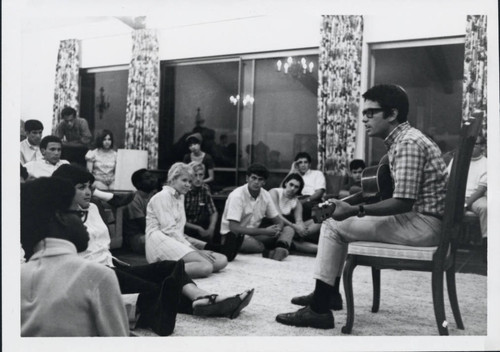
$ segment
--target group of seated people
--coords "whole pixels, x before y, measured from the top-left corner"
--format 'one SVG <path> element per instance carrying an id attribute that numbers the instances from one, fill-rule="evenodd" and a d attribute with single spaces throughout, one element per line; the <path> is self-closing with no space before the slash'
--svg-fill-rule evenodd
<path id="1" fill-rule="evenodd" d="M 255 290 L 249 289 L 239 294 L 224 296 L 207 292 L 196 285 L 191 279 L 207 277 L 225 268 L 240 253 L 262 253 L 263 257 L 279 261 L 285 259 L 292 248 L 317 254 L 315 270 L 316 287 L 312 293 L 292 299 L 292 303 L 307 307 L 293 313 L 279 314 L 275 320 L 285 325 L 334 328 L 332 310 L 343 309 L 339 290 L 340 276 L 347 251 L 347 242 L 366 239 L 392 243 L 429 246 L 437 244 L 444 203 L 446 168 L 437 145 L 407 123 L 408 98 L 400 86 L 382 85 L 373 88 L 363 95 L 365 100 L 364 121 L 371 136 L 388 140 L 389 164 L 396 182 L 393 197 L 374 204 L 354 206 L 337 199 L 328 200 L 337 206 L 331 218 L 319 225 L 311 219 L 312 208 L 324 200 L 326 184 L 323 172 L 311 169 L 311 158 L 305 151 L 297 154 L 290 173 L 284 179 L 281 186 L 268 191 L 264 188 L 269 172 L 265 165 L 254 163 L 247 168 L 245 184 L 235 189 L 228 195 L 221 218 L 220 236 L 216 236 L 218 215 L 207 182 L 211 176 L 198 154 L 193 159 L 175 163 L 169 169 L 166 183 L 160 191 L 153 173 L 143 168 L 133 173 L 132 182 L 137 190 L 130 198 L 116 199 L 114 194 L 95 188 L 97 178 L 88 169 L 59 160 L 63 144 L 57 136 L 45 136 L 39 143 L 42 159 L 25 163 L 29 176 L 21 186 L 21 336 L 123 336 L 129 334 L 128 318 L 120 294 L 138 293 L 134 315 L 136 326 L 149 328 L 159 335 L 166 336 L 173 332 L 177 313 L 234 318 L 250 303 Z M 110 235 L 99 207 L 103 202 L 115 207 L 125 205 L 123 230 L 125 242 L 132 250 L 145 255 L 148 264 L 134 267 L 115 258 L 110 251 Z M 351 178 L 344 186 L 345 195 L 359 191 L 364 162 L 357 160 L 350 163 Z M 474 210 L 477 200 L 485 196 L 485 177 L 480 177 L 482 190 L 467 198 L 467 206 Z M 417 183 L 404 170 L 409 161 L 404 158 L 410 158 L 421 174 Z M 423 151 L 416 155 L 401 153 L 413 143 L 419 143 Z"/>

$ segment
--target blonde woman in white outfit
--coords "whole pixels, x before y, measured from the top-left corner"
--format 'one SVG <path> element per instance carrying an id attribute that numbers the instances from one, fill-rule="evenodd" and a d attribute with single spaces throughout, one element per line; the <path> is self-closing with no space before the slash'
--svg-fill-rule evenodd
<path id="1" fill-rule="evenodd" d="M 215 252 L 195 249 L 185 237 L 184 228 L 186 221 L 184 206 L 184 195 L 190 190 L 192 180 L 194 175 L 191 167 L 186 164 L 179 162 L 171 166 L 168 174 L 167 183 L 159 193 L 152 197 L 147 206 L 146 225 L 146 258 L 149 263 L 165 260 L 178 260 L 182 259 L 185 263 L 185 270 L 191 278 L 207 277 L 213 272 L 217 272 L 226 267 L 228 262 L 226 256 Z"/>

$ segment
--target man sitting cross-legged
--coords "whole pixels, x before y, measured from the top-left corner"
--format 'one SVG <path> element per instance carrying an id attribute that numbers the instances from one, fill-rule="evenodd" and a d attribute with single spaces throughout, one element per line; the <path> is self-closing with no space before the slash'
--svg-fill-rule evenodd
<path id="1" fill-rule="evenodd" d="M 198 249 L 211 250 L 226 255 L 228 261 L 234 260 L 243 242 L 243 236 L 237 236 L 231 233 L 227 234 L 224 242 L 222 245 L 213 242 L 214 232 L 218 217 L 218 213 L 216 209 L 211 195 L 209 186 L 204 183 L 205 168 L 204 164 L 197 162 L 191 162 L 189 165 L 192 169 L 194 173 L 191 188 L 185 195 L 184 202 L 186 217 L 186 223 L 184 228 L 184 232 L 188 241 Z"/>
<path id="2" fill-rule="evenodd" d="M 126 243 L 134 253 L 145 254 L 145 239 L 146 213 L 147 205 L 152 196 L 157 193 L 158 185 L 158 180 L 153 174 L 146 169 L 142 168 L 134 172 L 131 177 L 131 182 L 137 190 L 134 195 L 132 202 L 127 205 L 124 211 L 123 224 L 123 235 L 125 243 Z"/>
<path id="3" fill-rule="evenodd" d="M 184 261 L 160 261 L 152 264 L 137 266 L 130 266 L 122 262 L 114 260 L 109 250 L 110 238 L 108 230 L 100 216 L 96 206 L 90 202 L 92 192 L 90 187 L 94 181 L 93 175 L 83 168 L 71 165 L 64 165 L 55 172 L 53 176 L 69 180 L 74 186 L 76 192 L 72 202 L 71 209 L 85 212 L 84 223 L 90 237 L 88 248 L 80 253 L 81 257 L 90 261 L 113 268 L 120 286 L 121 293 L 139 293 L 137 304 L 139 315 L 137 327 L 149 327 L 156 333 L 163 336 L 169 335 L 173 332 L 177 312 L 206 316 L 223 316 L 233 318 L 237 317 L 241 310 L 250 303 L 254 290 L 247 290 L 239 295 L 227 296 L 211 294 L 197 287 L 184 270 Z M 28 259 L 30 255 L 24 247 Z"/>
<path id="4" fill-rule="evenodd" d="M 340 302 L 339 288 L 340 278 L 346 257 L 349 242 L 358 241 L 374 241 L 415 246 L 434 246 L 438 244 L 446 189 L 446 167 L 437 145 L 420 131 L 410 126 L 407 120 L 409 105 L 407 93 L 400 87 L 393 85 L 379 85 L 373 87 L 363 94 L 364 102 L 363 121 L 369 136 L 383 139 L 386 146 L 389 163 L 395 186 L 393 197 L 373 204 L 354 206 L 340 200 L 332 200 L 336 206 L 333 216 L 322 224 L 314 274 L 316 281 L 314 292 L 310 295 L 293 298 L 292 303 L 307 306 L 295 312 L 280 314 L 275 318 L 278 322 L 288 325 L 328 329 L 334 327 L 334 318 L 330 309 Z"/>
<path id="5" fill-rule="evenodd" d="M 287 248 L 289 248 L 293 239 L 293 231 L 282 232 L 283 227 L 283 223 L 268 191 L 262 188 L 269 174 L 267 168 L 263 165 L 255 163 L 249 166 L 247 170 L 246 184 L 237 188 L 230 193 L 226 202 L 221 225 L 221 235 L 226 236 L 231 233 L 245 236 L 241 248 L 241 252 L 252 253 L 263 253 L 263 256 L 278 260 L 284 259 L 288 254 Z M 261 227 L 263 218 L 268 218 L 272 224 L 266 227 Z"/>
<path id="6" fill-rule="evenodd" d="M 55 170 L 62 165 L 70 163 L 66 160 L 61 160 L 62 143 L 59 137 L 50 135 L 43 138 L 40 143 L 40 151 L 43 156 L 43 160 L 35 160 L 28 162 L 24 165 L 27 170 L 29 175 L 34 178 L 45 177 L 50 177 Z"/>
<path id="7" fill-rule="evenodd" d="M 128 320 L 116 276 L 110 268 L 86 260 L 78 256 L 77 251 L 87 250 L 89 235 L 80 217 L 80 211 L 69 210 L 76 190 L 68 180 L 43 177 L 21 185 L 21 242 L 26 251 L 33 254 L 28 262 L 21 265 L 21 337 L 50 336 L 127 336 L 129 332 Z"/>

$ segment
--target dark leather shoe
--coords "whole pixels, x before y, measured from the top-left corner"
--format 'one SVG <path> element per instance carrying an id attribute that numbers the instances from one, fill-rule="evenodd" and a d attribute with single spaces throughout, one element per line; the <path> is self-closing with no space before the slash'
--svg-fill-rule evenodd
<path id="1" fill-rule="evenodd" d="M 331 311 L 322 314 L 314 312 L 309 306 L 306 307 L 302 308 L 295 312 L 291 313 L 286 313 L 280 314 L 276 316 L 276 321 L 285 325 L 295 326 L 300 327 L 310 327 L 322 329 L 334 329 L 334 319 L 333 315 Z"/>
<path id="2" fill-rule="evenodd" d="M 291 303 L 297 305 L 303 306 L 307 306 L 311 304 L 312 302 L 313 297 L 313 293 L 303 296 L 299 296 L 292 298 Z M 332 295 L 332 296 L 329 303 L 329 307 L 327 308 L 334 310 L 342 310 L 343 306 L 343 304 L 342 297 L 340 293 Z"/>
<path id="3" fill-rule="evenodd" d="M 112 199 L 110 199 L 107 203 L 115 208 L 127 205 L 128 204 L 134 199 L 134 195 L 135 195 L 132 191 L 131 193 L 121 194 L 114 194 Z"/>

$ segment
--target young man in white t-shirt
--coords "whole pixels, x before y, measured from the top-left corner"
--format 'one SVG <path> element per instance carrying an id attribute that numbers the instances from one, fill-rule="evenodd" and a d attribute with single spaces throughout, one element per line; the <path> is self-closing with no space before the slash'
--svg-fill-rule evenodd
<path id="1" fill-rule="evenodd" d="M 263 253 L 263 257 L 267 257 L 277 260 L 283 260 L 288 254 L 288 250 L 280 242 L 283 227 L 283 223 L 269 193 L 263 187 L 268 177 L 269 173 L 266 167 L 261 164 L 256 163 L 249 166 L 247 170 L 246 184 L 237 188 L 230 193 L 226 202 L 221 224 L 221 234 L 224 238 L 227 234 L 232 233 L 245 236 L 240 251 L 248 253 Z M 269 219 L 273 225 L 265 227 L 261 227 L 263 218 Z"/>

